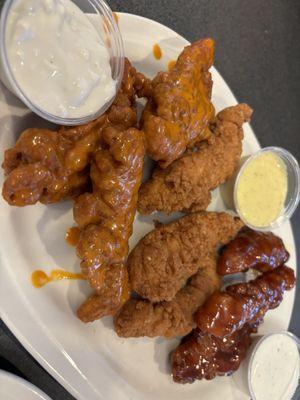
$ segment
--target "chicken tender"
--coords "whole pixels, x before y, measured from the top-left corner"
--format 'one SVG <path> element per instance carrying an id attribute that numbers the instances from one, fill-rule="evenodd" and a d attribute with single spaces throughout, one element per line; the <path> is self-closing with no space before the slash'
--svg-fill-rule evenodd
<path id="1" fill-rule="evenodd" d="M 2 193 L 4 198 L 10 205 L 17 206 L 21 206 L 32 205 L 39 201 L 46 204 L 57 202 L 65 198 L 75 196 L 79 194 L 87 188 L 89 177 L 87 166 L 91 152 L 97 143 L 98 137 L 98 133 L 96 129 L 88 132 L 84 135 L 73 137 L 68 137 L 58 132 L 45 129 L 38 129 L 32 128 L 23 132 L 17 142 L 14 148 L 6 150 L 4 160 L 3 167 L 7 177 L 3 185 Z"/>
<path id="2" fill-rule="evenodd" d="M 197 142 L 207 139 L 210 135 L 208 125 L 214 116 L 214 108 L 211 102 L 211 95 L 212 83 L 211 76 L 208 70 L 212 66 L 214 54 L 214 41 L 210 39 L 204 39 L 196 42 L 184 49 L 171 71 L 158 73 L 152 82 L 152 95 L 145 108 L 142 118 L 142 128 L 145 132 L 147 143 L 147 152 L 152 159 L 159 162 L 163 169 L 183 154 L 187 147 L 193 146 Z"/>
<path id="3" fill-rule="evenodd" d="M 143 133 L 134 128 L 123 131 L 110 127 L 103 132 L 103 147 L 95 154 L 91 168 L 91 178 L 93 185 L 93 193 L 86 193 L 75 200 L 74 213 L 75 220 L 82 229 L 77 247 L 77 254 L 81 261 L 81 271 L 96 293 L 83 304 L 78 311 L 78 317 L 83 321 L 87 322 L 103 316 L 114 314 L 129 297 L 129 291 L 128 276 L 125 262 L 128 252 L 128 241 L 132 231 L 132 226 L 136 210 L 138 190 L 141 182 L 145 150 Z"/>
<path id="4" fill-rule="evenodd" d="M 240 364 L 245 358 L 252 341 L 251 334 L 257 331 L 256 327 L 246 324 L 239 330 L 235 332 L 224 340 L 201 332 L 198 328 L 193 330 L 189 335 L 183 338 L 180 344 L 172 354 L 171 356 L 172 370 L 172 374 L 174 382 L 183 384 L 192 383 L 197 379 L 205 379 L 210 380 L 218 376 L 230 375 L 239 368 Z"/>
<path id="5" fill-rule="evenodd" d="M 165 301 L 154 304 L 149 301 L 130 299 L 123 307 L 119 313 L 115 318 L 114 323 L 115 330 L 118 335 L 122 337 L 137 337 L 146 336 L 150 337 L 163 336 L 168 338 L 180 335 L 187 335 L 195 326 L 193 319 L 193 315 L 200 305 L 202 305 L 212 293 L 220 288 L 220 280 L 216 272 L 216 254 L 212 254 L 202 261 L 199 271 L 192 277 L 185 287 L 178 292 L 172 301 L 167 302 Z"/>
<path id="6" fill-rule="evenodd" d="M 147 82 L 142 79 L 131 66 L 127 64 L 123 81 L 118 97 L 109 111 L 109 118 L 110 124 L 103 129 L 98 149 L 93 155 L 90 174 L 93 187 L 93 191 L 82 195 L 77 198 L 74 205 L 74 218 L 81 230 L 79 241 L 77 245 L 77 254 L 81 260 L 81 271 L 95 292 L 78 309 L 78 317 L 85 322 L 89 322 L 107 315 L 113 315 L 124 303 L 129 297 L 129 290 L 128 273 L 125 263 L 128 252 L 128 241 L 132 231 L 132 226 L 136 210 L 138 192 L 141 182 L 145 151 L 145 141 L 143 132 L 131 126 L 136 122 L 135 98 L 136 90 L 140 95 L 148 92 Z"/>
<path id="7" fill-rule="evenodd" d="M 129 299 L 128 273 L 125 263 L 115 264 L 103 266 L 100 269 L 97 277 L 102 279 L 101 285 L 95 293 L 94 293 L 84 301 L 77 311 L 77 315 L 80 320 L 85 323 L 94 321 L 101 318 L 105 315 L 113 314 Z"/>
<path id="8" fill-rule="evenodd" d="M 247 228 L 245 228 L 227 245 L 222 250 L 222 252 L 218 262 L 218 274 L 223 275 L 234 274 L 246 271 L 251 268 L 255 268 L 263 272 L 277 267 L 286 263 L 289 258 L 289 254 L 284 245 L 282 239 L 271 232 L 263 232 L 257 231 Z"/>
<path id="9" fill-rule="evenodd" d="M 156 210 L 164 212 L 168 214 L 177 211 L 186 211 L 193 212 L 205 210 L 211 201 L 211 191 L 231 177 L 238 168 L 242 150 L 242 146 L 243 132 L 242 127 L 243 123 L 249 121 L 253 111 L 245 103 L 240 105 L 228 108 L 220 112 L 211 128 L 213 135 L 210 141 L 201 145 L 199 151 L 187 153 L 178 160 L 173 162 L 167 169 L 163 170 L 160 167 L 155 170 L 151 179 L 142 185 L 139 194 L 138 209 L 141 214 L 149 214 Z"/>
<path id="10" fill-rule="evenodd" d="M 177 292 L 184 286 L 188 278 L 195 274 L 201 265 L 201 261 L 214 251 L 217 245 L 225 244 L 235 237 L 238 231 L 243 225 L 240 219 L 233 217 L 227 213 L 207 212 L 192 214 L 184 217 L 167 225 L 161 225 L 146 235 L 136 246 L 131 253 L 128 259 L 128 270 L 132 287 L 140 296 L 153 302 L 166 301 L 172 300 Z"/>

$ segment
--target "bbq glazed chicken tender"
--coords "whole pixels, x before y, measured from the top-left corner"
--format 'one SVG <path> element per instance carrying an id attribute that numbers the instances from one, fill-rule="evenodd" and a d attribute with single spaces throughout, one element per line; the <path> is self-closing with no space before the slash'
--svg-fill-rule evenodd
<path id="1" fill-rule="evenodd" d="M 214 51 L 214 41 L 210 39 L 202 39 L 185 48 L 170 72 L 159 72 L 152 82 L 152 95 L 146 106 L 142 116 L 142 125 L 146 138 L 148 155 L 154 160 L 159 162 L 161 167 L 165 168 L 184 153 L 187 147 L 191 147 L 197 142 L 207 139 L 210 135 L 208 125 L 214 116 L 214 108 L 211 102 L 211 96 L 212 82 L 209 70 L 213 63 Z"/>
<path id="2" fill-rule="evenodd" d="M 203 213 L 192 214 L 179 219 L 167 225 L 161 225 L 146 235 L 136 246 L 132 251 L 128 259 L 128 270 L 132 287 L 140 296 L 153 302 L 166 301 L 172 300 L 176 294 L 185 284 L 188 278 L 195 274 L 201 265 L 201 261 L 214 251 L 217 245 L 225 244 L 235 236 L 237 232 L 243 225 L 240 220 L 226 213 L 208 212 L 201 212 Z"/>
<path id="3" fill-rule="evenodd" d="M 218 114 L 215 121 L 211 126 L 212 135 L 209 141 L 201 145 L 197 152 L 188 152 L 179 159 L 175 161 L 166 169 L 156 168 L 151 179 L 142 185 L 139 193 L 138 208 L 139 212 L 143 214 L 149 214 L 155 211 L 160 211 L 168 214 L 177 211 L 184 211 L 193 212 L 205 210 L 211 201 L 211 191 L 224 182 L 234 174 L 238 167 L 242 151 L 242 146 L 243 132 L 242 127 L 243 123 L 249 121 L 252 113 L 251 108 L 245 104 L 236 105 L 225 109 Z"/>

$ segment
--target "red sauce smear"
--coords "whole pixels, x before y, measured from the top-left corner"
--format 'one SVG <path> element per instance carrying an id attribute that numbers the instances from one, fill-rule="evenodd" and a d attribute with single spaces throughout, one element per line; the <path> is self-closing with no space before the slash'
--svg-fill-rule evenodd
<path id="1" fill-rule="evenodd" d="M 161 59 L 162 55 L 162 51 L 159 45 L 158 44 L 154 44 L 153 47 L 153 53 L 154 57 L 158 60 Z"/>
<path id="2" fill-rule="evenodd" d="M 75 247 L 78 244 L 80 236 L 81 230 L 77 227 L 73 227 L 69 228 L 65 236 L 65 239 L 68 244 Z"/>
<path id="3" fill-rule="evenodd" d="M 78 273 L 75 273 L 59 269 L 55 270 L 52 270 L 49 276 L 44 271 L 40 270 L 37 270 L 32 273 L 31 277 L 31 281 L 34 287 L 39 288 L 40 288 L 49 283 L 53 281 L 65 280 L 66 279 L 71 280 L 80 279 L 84 280 L 85 279 L 82 274 Z"/>

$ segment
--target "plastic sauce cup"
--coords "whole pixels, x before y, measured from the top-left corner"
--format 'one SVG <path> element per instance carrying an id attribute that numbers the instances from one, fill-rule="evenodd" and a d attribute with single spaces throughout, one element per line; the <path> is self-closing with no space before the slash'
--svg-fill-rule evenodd
<path id="1" fill-rule="evenodd" d="M 115 18 L 112 11 L 104 0 L 72 0 L 74 4 L 78 6 L 84 13 L 89 14 L 89 17 L 94 19 L 94 25 L 99 26 L 98 30 L 109 53 L 110 57 L 110 62 L 112 73 L 112 77 L 116 82 L 116 91 L 118 91 L 122 80 L 124 68 L 124 50 L 122 38 Z M 14 0 L 6 0 L 2 9 L 0 24 L 0 77 L 6 87 L 16 95 L 27 107 L 40 116 L 45 119 L 56 124 L 63 125 L 81 125 L 95 119 L 106 111 L 113 102 L 114 97 L 100 108 L 98 111 L 92 114 L 78 118 L 64 118 L 50 114 L 32 102 L 32 101 L 23 91 L 14 77 L 8 60 L 5 41 L 6 23 L 9 12 Z"/>
<path id="2" fill-rule="evenodd" d="M 235 178 L 233 193 L 234 207 L 239 216 L 246 225 L 255 230 L 265 231 L 279 227 L 282 223 L 291 218 L 299 203 L 300 197 L 300 169 L 297 161 L 290 152 L 282 148 L 276 147 L 267 147 L 262 149 L 245 159 L 240 168 Z M 237 194 L 239 183 L 245 169 L 253 160 L 265 152 L 272 152 L 281 159 L 286 168 L 287 178 L 287 192 L 283 207 L 278 217 L 269 224 L 265 226 L 257 226 L 253 225 L 247 220 L 243 214 L 237 199 Z"/>
<path id="3" fill-rule="evenodd" d="M 297 337 L 289 332 L 280 332 L 278 333 L 272 333 L 264 336 L 258 340 L 251 353 L 248 363 L 248 385 L 251 396 L 251 400 L 290 400 L 298 397 L 300 370 L 300 343 Z M 293 396 L 297 393 L 297 397 Z"/>

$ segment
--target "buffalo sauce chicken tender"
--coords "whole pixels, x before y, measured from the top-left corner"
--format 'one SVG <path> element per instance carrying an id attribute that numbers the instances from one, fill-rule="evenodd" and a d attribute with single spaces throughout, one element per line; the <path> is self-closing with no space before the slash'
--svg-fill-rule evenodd
<path id="1" fill-rule="evenodd" d="M 148 154 L 153 160 L 158 161 L 163 169 L 183 154 L 187 147 L 191 147 L 197 142 L 207 139 L 210 135 L 208 127 L 214 116 L 214 108 L 211 102 L 211 96 L 212 82 L 209 70 L 213 63 L 214 53 L 214 41 L 210 39 L 202 39 L 185 48 L 178 58 L 174 67 L 168 72 L 159 72 L 152 82 L 152 95 L 146 106 L 142 116 L 142 128 L 145 132 Z"/>
<path id="2" fill-rule="evenodd" d="M 143 132 L 133 127 L 136 123 L 135 95 L 147 92 L 148 88 L 148 81 L 139 74 L 127 63 L 121 88 L 116 99 L 108 112 L 109 125 L 103 129 L 98 149 L 93 155 L 90 172 L 90 176 L 92 184 L 92 192 L 83 194 L 76 199 L 74 206 L 74 218 L 81 230 L 76 252 L 81 260 L 81 270 L 95 292 L 78 308 L 78 317 L 85 322 L 89 322 L 107 315 L 113 315 L 129 297 L 128 273 L 125 263 L 128 252 L 128 241 L 132 231 L 132 226 L 136 210 L 137 198 L 142 176 L 145 151 L 145 141 Z"/>
<path id="3" fill-rule="evenodd" d="M 56 131 L 34 128 L 28 129 L 21 134 L 15 146 L 11 149 L 6 150 L 3 164 L 2 166 L 5 172 L 6 178 L 3 185 L 2 193 L 5 200 L 11 205 L 20 207 L 34 204 L 39 201 L 46 204 L 50 203 L 54 203 L 69 197 L 73 197 L 83 192 L 87 189 L 89 180 L 88 165 L 91 154 L 99 140 L 99 125 L 95 124 L 92 129 L 84 132 L 80 132 L 75 136 L 69 136 L 64 130 Z"/>

